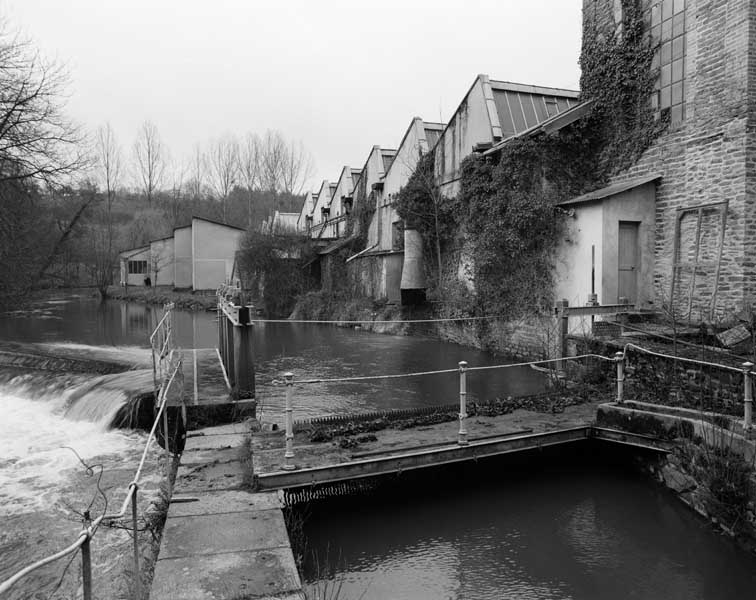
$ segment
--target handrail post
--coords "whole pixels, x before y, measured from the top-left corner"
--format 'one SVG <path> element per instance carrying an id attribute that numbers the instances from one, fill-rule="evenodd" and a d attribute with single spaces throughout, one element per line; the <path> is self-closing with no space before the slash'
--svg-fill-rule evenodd
<path id="1" fill-rule="evenodd" d="M 744 420 L 743 427 L 746 432 L 750 432 L 752 429 L 752 423 L 753 393 L 751 371 L 755 365 L 750 362 L 743 363 L 744 385 Z"/>
<path id="2" fill-rule="evenodd" d="M 467 416 L 466 407 L 466 397 L 467 393 L 466 388 L 466 372 L 468 364 L 465 360 L 458 363 L 459 367 L 459 399 L 460 403 L 459 422 L 458 445 L 468 445 L 466 423 Z"/>
<path id="3" fill-rule="evenodd" d="M 131 497 L 132 511 L 133 552 L 134 564 L 134 575 L 133 588 L 134 600 L 141 600 L 141 577 L 139 563 L 138 529 L 137 518 L 137 503 L 138 485 L 135 481 L 133 484 L 133 489 Z"/>
<path id="4" fill-rule="evenodd" d="M 624 378 L 625 356 L 624 352 L 615 352 L 615 359 L 617 371 L 617 403 L 622 405 L 624 398 Z"/>
<path id="5" fill-rule="evenodd" d="M 81 547 L 82 561 L 82 577 L 83 599 L 86 600 L 92 600 L 92 583 L 91 560 L 91 550 L 90 546 L 91 536 L 91 531 L 87 529 L 86 534 L 86 538 Z"/>
<path id="6" fill-rule="evenodd" d="M 283 470 L 294 470 L 296 467 L 293 462 L 294 455 L 293 446 L 293 441 L 294 437 L 293 430 L 293 373 L 287 371 L 284 376 L 286 387 L 285 425 L 286 430 L 285 435 L 285 450 Z"/>
<path id="7" fill-rule="evenodd" d="M 164 436 L 165 452 L 165 463 L 166 473 L 169 473 L 170 454 L 169 447 L 169 434 L 167 402 L 168 398 L 168 389 L 163 391 L 162 408 L 163 412 L 162 416 Z"/>

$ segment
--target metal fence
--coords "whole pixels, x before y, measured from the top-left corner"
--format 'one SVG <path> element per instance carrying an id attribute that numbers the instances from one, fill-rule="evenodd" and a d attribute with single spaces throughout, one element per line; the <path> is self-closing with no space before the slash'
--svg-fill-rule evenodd
<path id="1" fill-rule="evenodd" d="M 716 362 L 717 356 L 697 358 L 663 353 L 630 343 L 626 345 L 622 354 L 627 368 L 623 374 L 626 384 L 624 399 L 732 416 L 743 418 L 743 427 L 748 430 L 752 428 L 751 406 L 753 395 L 753 363 L 747 361 L 737 365 Z"/>
<path id="2" fill-rule="evenodd" d="M 659 386 L 657 381 L 644 379 L 639 373 L 644 370 L 651 371 L 649 366 L 639 366 L 637 356 L 641 355 L 653 359 L 657 364 L 660 360 L 668 361 L 673 372 L 684 372 L 690 387 L 687 393 L 700 395 L 707 385 L 720 388 L 719 392 L 712 391 L 706 392 L 712 397 L 721 396 L 723 402 L 713 403 L 713 408 L 730 415 L 742 416 L 742 427 L 749 434 L 753 427 L 752 418 L 753 390 L 753 363 L 747 362 L 740 367 L 659 353 L 634 344 L 627 344 L 622 352 L 618 352 L 612 357 L 590 353 L 577 356 L 500 365 L 469 367 L 467 361 L 461 361 L 455 369 L 407 373 L 322 379 L 306 379 L 296 380 L 291 372 L 283 374 L 286 390 L 285 415 L 285 439 L 284 470 L 294 470 L 294 422 L 293 418 L 294 386 L 347 382 L 361 382 L 438 375 L 458 372 L 459 376 L 459 390 L 458 417 L 457 445 L 468 445 L 467 418 L 467 373 L 486 370 L 498 370 L 526 366 L 539 368 L 556 366 L 557 370 L 548 371 L 557 379 L 565 376 L 563 370 L 570 371 L 568 364 L 583 360 L 613 363 L 613 379 L 616 383 L 615 401 L 619 404 L 638 399 L 638 389 L 644 385 L 648 388 L 647 395 L 656 399 L 655 403 L 660 405 L 677 406 L 664 395 L 665 388 Z M 316 419 L 315 422 L 324 425 L 338 425 L 361 416 Z M 395 411 L 387 415 L 374 414 L 375 418 L 400 418 L 405 411 Z M 420 412 L 450 408 L 450 406 L 423 408 Z M 726 384 L 728 388 L 726 396 L 721 390 Z M 710 402 L 705 408 L 712 407 Z"/>
<path id="3" fill-rule="evenodd" d="M 439 370 L 407 373 L 321 379 L 305 379 L 295 380 L 292 372 L 283 373 L 283 380 L 286 386 L 285 419 L 285 439 L 284 470 L 293 470 L 297 468 L 293 461 L 294 457 L 294 422 L 293 418 L 294 386 L 348 382 L 359 382 L 429 376 L 453 373 L 459 373 L 459 391 L 457 444 L 463 446 L 468 444 L 467 421 L 468 417 L 467 394 L 467 381 L 468 373 L 487 370 L 501 370 L 527 366 L 539 367 L 548 371 L 556 381 L 564 380 L 568 363 L 574 363 L 578 361 L 597 361 L 601 363 L 618 363 L 618 357 L 610 358 L 596 354 L 583 354 L 578 356 L 526 362 L 485 366 L 470 367 L 466 361 L 460 361 L 456 368 Z"/>
<path id="4" fill-rule="evenodd" d="M 166 472 L 169 467 L 170 450 L 168 441 L 169 437 L 167 413 L 168 398 L 177 392 L 183 401 L 182 360 L 180 353 L 171 347 L 170 311 L 173 306 L 166 306 L 166 312 L 150 338 L 153 349 L 153 367 L 156 374 L 161 372 L 162 376 L 156 385 L 156 401 L 157 411 L 136 471 L 131 482 L 128 486 L 120 510 L 114 513 L 104 514 L 94 519 L 85 521 L 83 529 L 71 545 L 20 570 L 4 581 L 0 582 L 0 596 L 11 589 L 16 583 L 32 574 L 44 566 L 81 551 L 82 590 L 84 600 L 92 600 L 92 575 L 91 540 L 103 523 L 125 518 L 130 507 L 133 544 L 133 599 L 138 600 L 142 599 L 139 552 L 137 530 L 137 501 L 140 480 L 149 449 L 156 438 L 157 431 L 162 421 L 166 460 Z"/>

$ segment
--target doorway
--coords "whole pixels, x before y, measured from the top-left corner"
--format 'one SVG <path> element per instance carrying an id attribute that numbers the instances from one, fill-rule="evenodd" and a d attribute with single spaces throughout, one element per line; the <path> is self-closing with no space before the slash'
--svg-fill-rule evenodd
<path id="1" fill-rule="evenodd" d="M 630 304 L 635 304 L 637 300 L 638 274 L 640 261 L 638 240 L 639 234 L 639 222 L 620 221 L 618 235 L 618 298 L 627 298 Z"/>

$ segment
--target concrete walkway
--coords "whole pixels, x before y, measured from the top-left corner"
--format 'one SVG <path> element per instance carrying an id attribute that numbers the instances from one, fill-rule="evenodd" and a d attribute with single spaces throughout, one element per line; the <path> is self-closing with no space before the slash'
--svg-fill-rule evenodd
<path id="1" fill-rule="evenodd" d="M 253 494 L 246 491 L 244 438 L 249 429 L 243 423 L 198 430 L 188 439 L 176 480 L 152 584 L 151 600 L 240 600 L 244 598 L 271 598 L 298 600 L 302 598 L 300 582 L 283 517 L 281 500 L 277 492 Z"/>

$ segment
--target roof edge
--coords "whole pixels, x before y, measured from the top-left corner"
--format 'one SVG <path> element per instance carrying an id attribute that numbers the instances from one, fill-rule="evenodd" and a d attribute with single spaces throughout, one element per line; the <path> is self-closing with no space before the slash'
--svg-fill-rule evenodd
<path id="1" fill-rule="evenodd" d="M 569 206 L 599 200 L 628 191 L 635 188 L 658 180 L 662 178 L 662 173 L 655 173 L 643 177 L 639 177 L 612 184 L 603 188 L 589 192 L 578 197 L 558 202 L 557 206 Z"/>

